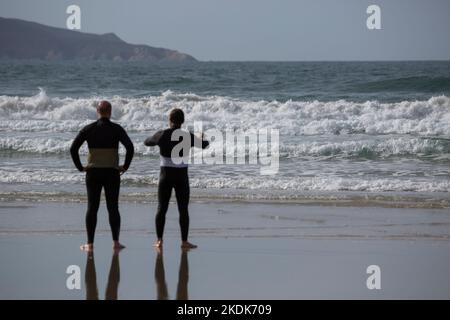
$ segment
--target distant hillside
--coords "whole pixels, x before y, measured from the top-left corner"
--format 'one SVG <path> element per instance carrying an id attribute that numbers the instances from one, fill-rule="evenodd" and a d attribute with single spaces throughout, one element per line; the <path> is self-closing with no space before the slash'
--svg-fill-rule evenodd
<path id="1" fill-rule="evenodd" d="M 197 60 L 192 56 L 172 50 L 152 47 L 145 45 L 137 45 L 129 44 L 122 40 L 116 35 L 112 33 L 101 35 L 84 33 L 61 28 L 57 28 L 17 19 L 0 18 L 0 59 L 31 59 L 54 60 L 96 60 L 129 61 L 170 62 L 192 62 Z"/>

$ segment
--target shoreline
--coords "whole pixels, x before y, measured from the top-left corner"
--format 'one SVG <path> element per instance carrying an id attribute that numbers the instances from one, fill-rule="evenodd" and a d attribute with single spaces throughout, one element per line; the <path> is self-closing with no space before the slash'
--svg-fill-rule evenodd
<path id="1" fill-rule="evenodd" d="M 306 193 L 301 196 L 291 196 L 287 195 L 283 197 L 280 193 L 271 198 L 267 196 L 259 196 L 254 193 L 250 194 L 239 195 L 237 190 L 232 194 L 220 195 L 220 190 L 210 194 L 196 194 L 196 190 L 191 188 L 191 203 L 222 203 L 255 204 L 291 205 L 314 206 L 337 207 L 365 207 L 427 209 L 450 209 L 450 199 L 448 195 L 424 194 L 417 194 L 413 195 L 407 194 L 388 195 L 379 193 L 368 194 L 343 192 L 339 193 Z M 86 203 L 86 194 L 82 193 L 54 192 L 44 192 L 27 191 L 23 192 L 8 192 L 0 193 L 0 203 L 15 202 L 47 202 L 52 203 L 56 202 L 65 203 Z M 126 203 L 149 204 L 157 203 L 157 196 L 156 192 L 140 193 L 131 192 L 120 194 L 120 202 Z M 171 203 L 175 203 L 174 195 L 171 200 Z"/>
<path id="2" fill-rule="evenodd" d="M 450 242 L 450 210 L 430 208 L 385 208 L 381 207 L 305 205 L 288 203 L 281 204 L 246 202 L 192 202 L 189 207 L 191 219 L 190 234 L 194 237 L 205 238 L 234 238 L 238 239 L 265 238 L 307 239 L 312 240 L 318 239 L 335 240 L 437 241 Z M 84 202 L 39 202 L 15 201 L 13 202 L 0 202 L 0 212 L 3 222 L 0 228 L 0 236 L 13 235 L 69 235 L 84 237 L 84 218 L 86 207 Z M 120 206 L 122 221 L 121 233 L 129 235 L 155 235 L 154 224 L 157 203 L 123 202 Z M 177 205 L 172 201 L 167 214 L 166 233 L 171 236 L 179 234 Z M 110 234 L 105 201 L 101 201 L 98 216 L 97 234 Z"/>

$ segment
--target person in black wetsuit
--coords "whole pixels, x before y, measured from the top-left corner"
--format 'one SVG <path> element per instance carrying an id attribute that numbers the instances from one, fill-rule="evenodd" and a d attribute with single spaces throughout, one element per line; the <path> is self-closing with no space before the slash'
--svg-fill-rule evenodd
<path id="1" fill-rule="evenodd" d="M 110 121 L 111 113 L 111 104 L 106 101 L 101 101 L 97 107 L 98 120 L 88 125 L 81 130 L 73 142 L 70 151 L 72 159 L 77 169 L 81 172 L 86 172 L 86 183 L 88 202 L 86 217 L 87 243 L 79 247 L 83 250 L 88 251 L 93 251 L 94 238 L 97 221 L 97 214 L 100 202 L 102 188 L 104 188 L 107 207 L 109 215 L 109 221 L 112 233 L 113 243 L 113 250 L 119 250 L 125 247 L 119 243 L 119 236 L 121 219 L 118 206 L 120 185 L 120 175 L 127 171 L 133 158 L 134 150 L 133 144 L 124 129 L 119 125 Z M 80 161 L 79 150 L 81 146 L 87 140 L 89 151 L 86 167 L 84 167 Z M 119 164 L 119 156 L 118 152 L 119 142 L 125 146 L 126 150 L 125 162 L 121 167 Z"/>
<path id="2" fill-rule="evenodd" d="M 196 246 L 188 242 L 189 220 L 188 208 L 190 192 L 188 174 L 188 166 L 186 158 L 189 157 L 189 149 L 192 147 L 206 148 L 210 142 L 197 137 L 192 133 L 180 129 L 184 121 L 184 112 L 180 109 L 173 109 L 169 115 L 170 128 L 156 132 L 153 136 L 146 139 L 144 143 L 147 146 L 159 146 L 160 150 L 160 174 L 158 188 L 158 207 L 155 220 L 157 236 L 157 240 L 154 246 L 159 248 L 162 247 L 165 219 L 172 191 L 174 188 L 179 212 L 179 222 L 181 230 L 182 248 L 195 248 Z"/>

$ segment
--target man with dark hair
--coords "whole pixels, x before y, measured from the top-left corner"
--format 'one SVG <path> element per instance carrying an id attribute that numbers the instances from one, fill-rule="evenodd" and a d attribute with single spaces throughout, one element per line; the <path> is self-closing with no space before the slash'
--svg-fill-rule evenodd
<path id="1" fill-rule="evenodd" d="M 97 107 L 98 120 L 88 125 L 81 130 L 73 142 L 70 150 L 73 161 L 77 169 L 82 172 L 86 172 L 86 182 L 88 201 L 88 206 L 86 216 L 87 243 L 79 247 L 83 250 L 88 251 L 92 251 L 97 220 L 97 214 L 100 202 L 102 188 L 104 188 L 107 207 L 109 215 L 109 221 L 112 233 L 113 243 L 113 250 L 119 250 L 125 247 L 119 243 L 120 224 L 121 220 L 118 207 L 120 184 L 120 175 L 127 171 L 133 158 L 134 150 L 133 144 L 124 129 L 119 125 L 110 121 L 111 115 L 111 104 L 107 101 L 101 101 Z M 87 140 L 89 151 L 86 167 L 81 164 L 79 154 L 79 150 L 81 146 Z M 126 149 L 125 163 L 119 167 L 119 153 L 118 155 L 119 142 L 123 144 Z"/>
<path id="2" fill-rule="evenodd" d="M 184 112 L 180 109 L 176 108 L 172 110 L 169 115 L 169 122 L 173 124 L 177 127 L 180 128 L 181 126 L 184 122 Z"/>
<path id="3" fill-rule="evenodd" d="M 197 246 L 188 242 L 189 220 L 188 208 L 190 192 L 188 176 L 188 165 L 186 161 L 177 161 L 187 157 L 190 148 L 198 146 L 204 149 L 209 145 L 209 142 L 197 137 L 192 133 L 180 129 L 184 121 L 184 112 L 180 109 L 173 109 L 169 115 L 169 128 L 164 130 L 160 130 L 151 137 L 145 140 L 144 144 L 147 146 L 159 146 L 160 150 L 160 174 L 158 188 L 158 207 L 155 220 L 157 236 L 157 240 L 154 246 L 158 248 L 162 248 L 165 219 L 173 188 L 175 191 L 179 214 L 179 222 L 181 230 L 182 248 L 196 248 Z M 185 147 L 176 154 L 174 159 L 172 152 L 181 142 Z"/>

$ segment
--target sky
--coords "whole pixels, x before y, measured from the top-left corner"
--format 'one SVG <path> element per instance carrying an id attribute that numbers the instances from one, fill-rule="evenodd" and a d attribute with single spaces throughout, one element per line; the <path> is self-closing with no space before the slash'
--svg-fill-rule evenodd
<path id="1" fill-rule="evenodd" d="M 68 16 L 65 9 L 70 5 L 75 4 L 81 7 L 81 32 L 100 34 L 114 32 L 126 42 L 173 49 L 190 54 L 201 61 L 325 61 L 362 60 L 450 60 L 450 0 L 444 0 L 162 0 L 0 0 L 0 16 L 28 20 L 65 29 Z M 365 11 L 371 3 L 381 7 L 381 30 L 369 30 L 365 24 L 369 15 Z"/>

